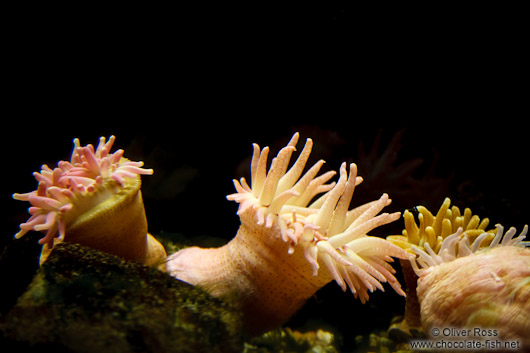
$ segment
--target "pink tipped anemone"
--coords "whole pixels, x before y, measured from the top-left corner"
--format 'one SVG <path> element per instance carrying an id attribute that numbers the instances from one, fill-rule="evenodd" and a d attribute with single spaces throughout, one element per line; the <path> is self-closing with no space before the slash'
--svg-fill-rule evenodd
<path id="1" fill-rule="evenodd" d="M 412 250 L 419 256 L 411 259 L 412 266 L 419 277 L 417 291 L 420 304 L 422 325 L 426 332 L 431 332 L 432 327 L 443 328 L 448 327 L 473 329 L 480 328 L 489 328 L 496 331 L 498 340 L 510 340 L 519 342 L 519 348 L 530 349 L 530 339 L 528 335 L 530 331 L 530 249 L 524 247 L 530 244 L 524 241 L 528 229 L 526 225 L 518 237 L 513 238 L 517 230 L 512 227 L 505 234 L 502 226 L 498 224 L 495 237 L 491 241 L 489 232 L 484 232 L 471 242 L 461 227 L 453 234 L 445 238 L 438 253 L 434 252 L 429 243 L 424 244 L 425 251 L 412 244 Z"/>
<path id="2" fill-rule="evenodd" d="M 362 178 L 357 176 L 357 166 L 341 164 L 338 181 L 326 184 L 336 173 L 332 171 L 316 176 L 324 163 L 321 159 L 303 175 L 304 169 L 312 149 L 312 140 L 308 138 L 298 158 L 289 169 L 289 163 L 298 141 L 297 132 L 285 148 L 281 149 L 267 172 L 268 146 L 262 150 L 255 143 L 251 166 L 251 185 L 243 178 L 233 181 L 237 192 L 226 197 L 239 203 L 238 214 L 242 223 L 235 237 L 224 247 L 205 249 L 194 247 L 184 249 L 168 257 L 167 268 L 172 276 L 192 284 L 201 286 L 216 296 L 235 298 L 242 309 L 249 333 L 259 333 L 283 323 L 310 297 L 319 289 L 334 279 L 344 291 L 348 288 L 364 303 L 368 298 L 368 293 L 377 289 L 385 290 L 381 283 L 387 282 L 398 294 L 405 295 L 394 275 L 395 271 L 389 264 L 393 257 L 408 259 L 411 254 L 383 239 L 366 235 L 373 229 L 398 219 L 401 213 L 378 213 L 391 202 L 386 193 L 377 200 L 349 210 L 349 206 L 356 186 L 362 182 Z"/>
<path id="3" fill-rule="evenodd" d="M 147 223 L 140 188 L 141 184 L 140 175 L 149 175 L 153 173 L 153 169 L 142 169 L 143 162 L 130 161 L 123 157 L 124 151 L 120 150 L 110 153 L 115 137 L 111 136 L 108 141 L 102 136 L 96 149 L 91 144 L 81 147 L 78 139 L 74 139 L 74 147 L 70 161 L 60 161 L 54 169 L 43 164 L 41 171 L 33 174 L 38 183 L 37 190 L 22 194 L 15 193 L 12 198 L 31 203 L 29 210 L 31 216 L 26 222 L 20 225 L 20 230 L 14 237 L 19 238 L 31 230 L 46 233 L 38 242 L 44 245 L 41 255 L 41 263 L 45 260 L 57 242 L 66 241 L 74 242 L 121 256 L 128 259 L 148 264 L 154 264 L 165 257 L 165 249 L 147 231 Z"/>

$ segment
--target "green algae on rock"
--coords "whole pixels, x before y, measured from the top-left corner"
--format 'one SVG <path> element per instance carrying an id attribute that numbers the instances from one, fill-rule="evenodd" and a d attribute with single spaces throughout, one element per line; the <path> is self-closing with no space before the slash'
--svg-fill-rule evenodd
<path id="1" fill-rule="evenodd" d="M 0 324 L 0 346 L 8 348 L 52 349 L 62 352 L 213 352 L 241 352 L 243 347 L 239 314 L 228 304 L 219 299 L 212 297 L 200 289 L 174 279 L 158 270 L 136 263 L 125 261 L 116 256 L 107 254 L 76 244 L 65 242 L 57 245 L 26 291 Z"/>

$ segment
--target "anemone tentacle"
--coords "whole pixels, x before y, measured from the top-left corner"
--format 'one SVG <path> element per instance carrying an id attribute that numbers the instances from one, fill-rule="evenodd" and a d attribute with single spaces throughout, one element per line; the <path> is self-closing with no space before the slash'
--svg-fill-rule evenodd
<path id="1" fill-rule="evenodd" d="M 498 247 L 504 247 L 508 246 L 521 247 L 529 246 L 530 242 L 525 242 L 524 240 L 528 231 L 528 225 L 525 225 L 519 236 L 515 238 L 516 230 L 513 226 L 504 234 L 504 228 L 501 224 L 497 224 L 495 236 L 489 245 L 481 246 L 484 240 L 491 236 L 490 232 L 484 232 L 480 235 L 470 244 L 470 239 L 464 232 L 464 227 L 459 227 L 457 231 L 444 239 L 441 244 L 440 250 L 437 254 L 428 243 L 423 244 L 426 251 L 412 244 L 412 249 L 417 256 L 410 258 L 411 265 L 418 276 L 427 271 L 431 267 L 460 258 L 480 253 L 486 250 Z"/>
<path id="2" fill-rule="evenodd" d="M 394 235 L 386 237 L 389 241 L 399 246 L 413 254 L 411 247 L 413 245 L 419 248 L 423 248 L 425 243 L 428 243 L 434 252 L 438 253 L 444 240 L 461 228 L 463 236 L 467 236 L 470 241 L 474 241 L 478 236 L 482 236 L 483 245 L 488 245 L 493 240 L 495 233 L 494 229 L 486 229 L 489 224 L 489 219 L 485 218 L 481 220 L 477 215 L 473 215 L 470 209 L 466 208 L 463 213 L 455 206 L 451 206 L 451 200 L 447 197 L 443 202 L 435 216 L 425 206 L 419 206 L 415 207 L 417 214 L 418 223 L 416 222 L 414 214 L 408 210 L 404 213 L 405 228 L 402 235 Z"/>

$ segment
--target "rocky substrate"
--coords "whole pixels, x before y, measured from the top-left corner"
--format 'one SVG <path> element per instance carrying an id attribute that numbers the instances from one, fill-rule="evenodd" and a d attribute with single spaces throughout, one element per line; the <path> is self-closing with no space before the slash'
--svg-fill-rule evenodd
<path id="1" fill-rule="evenodd" d="M 135 263 L 79 245 L 65 242 L 57 245 L 48 259 L 37 272 L 24 292 L 18 297 L 24 279 L 16 278 L 17 268 L 11 268 L 14 286 L 3 289 L 3 296 L 14 301 L 14 305 L 4 304 L 0 313 L 0 346 L 2 352 L 99 352 L 241 352 L 243 348 L 240 319 L 238 312 L 228 304 L 209 295 L 200 289 L 177 280 L 158 270 Z M 13 257 L 13 251 L 4 251 L 0 260 L 3 273 L 18 262 Z M 25 276 L 31 275 L 31 269 L 25 269 Z"/>
<path id="2" fill-rule="evenodd" d="M 8 242 L 0 252 L 0 274 L 3 284 L 0 294 L 0 352 L 52 352 L 56 353 L 75 352 L 119 353 L 124 352 L 224 352 L 267 353 L 290 352 L 296 353 L 385 352 L 409 352 L 407 344 L 399 343 L 411 338 L 397 335 L 400 331 L 394 327 L 390 336 L 383 330 L 364 335 L 356 335 L 354 327 L 346 333 L 355 335 L 354 347 L 344 347 L 340 332 L 325 322 L 316 321 L 306 327 L 278 328 L 257 337 L 245 337 L 238 310 L 225 301 L 212 297 L 202 290 L 177 280 L 158 270 L 86 247 L 70 243 L 59 243 L 42 267 L 38 267 L 40 247 L 37 243 L 42 234 L 31 233 L 21 239 Z M 170 233 L 157 236 L 170 254 L 184 246 L 197 245 L 207 247 L 223 245 L 217 239 L 209 237 L 201 238 L 191 245 L 186 237 Z"/>

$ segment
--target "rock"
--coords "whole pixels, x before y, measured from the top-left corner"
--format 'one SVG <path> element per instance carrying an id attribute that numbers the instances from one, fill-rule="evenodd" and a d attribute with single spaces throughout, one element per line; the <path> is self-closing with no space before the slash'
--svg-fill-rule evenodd
<path id="1" fill-rule="evenodd" d="M 57 245 L 48 259 L 42 266 L 25 293 L 21 296 L 8 314 L 0 319 L 0 345 L 2 352 L 12 351 L 96 352 L 100 353 L 111 352 L 241 352 L 243 348 L 240 317 L 236 310 L 222 300 L 212 297 L 202 290 L 179 281 L 160 271 L 82 246 L 66 242 Z"/>
<path id="2" fill-rule="evenodd" d="M 260 336 L 253 337 L 250 341 L 245 343 L 245 348 L 243 353 L 266 353 L 289 352 L 320 353 L 338 353 L 337 342 L 333 333 L 319 329 L 315 331 L 301 332 L 287 328 L 279 328 L 268 332 Z"/>
<path id="3" fill-rule="evenodd" d="M 411 349 L 407 343 L 398 342 L 394 340 L 390 334 L 383 330 L 376 330 L 365 336 L 361 335 L 355 336 L 355 344 L 356 342 L 355 352 L 363 352 L 386 353 L 412 353 Z"/>

